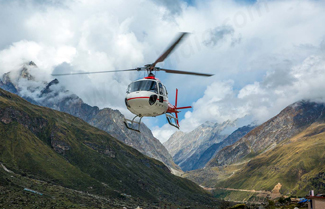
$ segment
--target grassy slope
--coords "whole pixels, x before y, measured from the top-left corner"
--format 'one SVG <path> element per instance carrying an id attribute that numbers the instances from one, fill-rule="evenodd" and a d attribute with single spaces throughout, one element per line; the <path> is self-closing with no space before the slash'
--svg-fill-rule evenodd
<path id="1" fill-rule="evenodd" d="M 149 202 L 167 201 L 182 205 L 197 202 L 204 204 L 212 204 L 211 200 L 201 188 L 189 181 L 170 174 L 162 163 L 147 157 L 130 147 L 113 138 L 108 134 L 93 127 L 78 118 L 46 108 L 33 105 L 15 95 L 0 89 L 0 116 L 11 121 L 3 120 L 0 124 L 0 161 L 15 172 L 71 188 L 112 197 L 118 197 L 122 192 Z M 53 140 L 58 141 L 59 145 L 68 146 L 69 150 L 64 150 L 59 154 L 55 152 L 51 144 Z M 106 150 L 113 151 L 116 157 L 111 157 L 105 154 Z M 7 117 L 2 116 L 7 113 Z"/>
<path id="2" fill-rule="evenodd" d="M 216 183 L 224 180 L 228 178 L 243 167 L 245 165 L 243 164 L 235 164 L 226 166 L 211 167 L 207 167 L 203 169 L 200 169 L 187 172 L 181 176 L 189 179 L 197 183 L 206 187 L 212 188 L 215 187 Z"/>
<path id="3" fill-rule="evenodd" d="M 284 194 L 306 195 L 310 189 L 314 189 L 318 192 L 325 192 L 325 151 L 325 131 L 325 124 L 317 124 L 315 123 L 303 132 L 292 138 L 285 141 L 274 149 L 260 155 L 254 158 L 244 166 L 242 170 L 238 172 L 230 178 L 216 184 L 219 187 L 238 188 L 243 189 L 268 190 L 272 190 L 275 185 L 280 182 L 283 186 L 280 192 Z"/>
<path id="4" fill-rule="evenodd" d="M 113 201 L 108 198 L 97 198 L 88 194 L 79 192 L 49 183 L 48 182 L 40 181 L 31 178 L 20 176 L 22 175 L 7 173 L 1 167 L 0 172 L 0 206 L 4 208 L 100 208 L 104 205 L 110 205 L 110 208 L 121 208 L 121 206 L 130 206 L 127 204 L 123 204 L 122 201 Z M 28 191 L 24 191 L 24 188 L 28 188 L 37 191 L 41 191 L 43 195 L 35 194 Z"/>

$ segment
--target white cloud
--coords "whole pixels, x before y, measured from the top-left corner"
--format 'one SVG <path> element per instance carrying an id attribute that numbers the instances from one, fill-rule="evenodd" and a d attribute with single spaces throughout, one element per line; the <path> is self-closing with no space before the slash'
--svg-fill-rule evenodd
<path id="1" fill-rule="evenodd" d="M 160 139 L 160 140 L 162 143 L 168 140 L 170 137 L 175 131 L 174 129 L 171 129 L 169 124 L 166 124 L 161 127 L 156 126 L 151 129 L 153 133 L 156 138 Z"/>
<path id="2" fill-rule="evenodd" d="M 242 99 L 243 98 L 253 95 L 258 95 L 262 96 L 266 94 L 265 90 L 261 89 L 260 84 L 258 82 L 254 82 L 254 84 L 251 84 L 247 85 L 240 90 L 238 96 L 238 98 Z"/>
<path id="3" fill-rule="evenodd" d="M 233 35 L 241 38 L 240 43 L 232 47 L 226 42 L 219 42 L 213 50 L 202 47 L 198 47 L 194 44 L 196 39 L 200 40 L 204 35 L 194 34 L 191 45 L 194 50 L 189 56 L 181 57 L 177 63 L 179 69 L 199 68 L 210 69 L 218 69 L 213 80 L 198 80 L 196 89 L 189 89 L 194 96 L 196 90 L 202 91 L 201 86 L 208 84 L 203 97 L 194 102 L 192 111 L 187 113 L 185 118 L 180 122 L 181 130 L 186 131 L 191 130 L 207 120 L 222 122 L 228 119 L 232 120 L 249 116 L 250 120 L 245 120 L 249 123 L 256 120 L 261 123 L 272 117 L 288 105 L 302 99 L 308 99 L 324 101 L 325 94 L 323 93 L 324 85 L 322 81 L 325 74 L 324 63 L 324 48 L 322 44 L 325 36 L 325 30 L 320 27 L 325 16 L 320 13 L 324 6 L 324 2 L 301 1 L 298 3 L 294 1 L 273 1 L 267 3 L 265 9 L 254 13 L 254 6 L 240 8 L 234 5 L 221 7 L 222 11 L 214 13 L 221 14 L 226 11 L 229 15 L 221 15 L 220 20 L 228 20 L 227 24 L 233 25 L 234 31 Z M 241 15 L 245 24 L 236 24 L 236 17 L 238 21 Z M 154 135 L 164 140 L 163 135 L 158 135 L 158 130 L 154 129 Z M 174 129 L 163 126 L 162 130 L 168 131 Z M 207 23 L 203 23 L 196 26 L 203 27 Z M 217 83 L 222 86 L 227 88 L 216 87 Z M 206 10 L 211 11 L 213 6 L 207 5 L 212 8 Z M 233 81 L 227 83 L 223 80 Z M 222 26 L 221 21 L 216 21 Z"/>
<path id="4" fill-rule="evenodd" d="M 0 1 L 0 16 L 3 22 L 0 26 L 0 74 L 20 67 L 23 62 L 32 60 L 41 68 L 40 76 L 48 76 L 51 72 L 74 71 L 93 71 L 127 69 L 137 67 L 154 61 L 178 31 L 186 31 L 192 34 L 162 65 L 167 68 L 210 73 L 215 73 L 215 77 L 203 78 L 191 76 L 158 74 L 168 89 L 170 98 L 174 98 L 174 89 L 178 88 L 180 92 L 179 106 L 193 104 L 193 109 L 187 112 L 180 124 L 181 130 L 188 131 L 208 120 L 219 122 L 249 115 L 261 122 L 272 116 L 291 103 L 304 98 L 322 98 L 323 82 L 324 42 L 325 30 L 323 26 L 325 2 L 321 1 L 295 0 L 256 1 L 259 3 L 249 5 L 239 4 L 234 1 L 213 0 L 207 1 L 197 1 L 194 7 L 182 1 L 173 2 L 168 0 L 162 1 L 151 0 L 137 1 L 107 1 L 103 0 L 89 1 L 63 1 L 57 2 L 27 1 Z M 140 74 L 134 73 L 113 73 L 100 75 L 65 77 L 58 77 L 61 83 L 88 103 L 96 106 L 117 108 L 125 112 L 124 99 L 126 86 Z M 166 125 L 159 128 L 154 118 L 148 126 L 154 127 L 154 133 L 160 139 L 166 139 L 175 129 Z"/>
<path id="5" fill-rule="evenodd" d="M 22 64 L 30 61 L 34 61 L 40 69 L 44 70 L 48 78 L 49 78 L 54 66 L 64 62 L 70 62 L 76 54 L 76 49 L 73 47 L 64 45 L 60 46 L 46 45 L 41 43 L 37 43 L 33 41 L 21 40 L 23 41 L 16 42 L 7 48 L 0 51 L 0 74 L 19 69 L 22 65 Z"/>
<path id="6" fill-rule="evenodd" d="M 194 103 L 192 111 L 186 113 L 185 118 L 180 122 L 181 130 L 186 132 L 191 130 L 208 120 L 221 123 L 227 120 L 234 120 L 241 118 L 245 120 L 246 124 L 256 121 L 262 123 L 279 113 L 282 109 L 291 104 L 302 99 L 320 102 L 325 102 L 325 94 L 323 90 L 325 89 L 325 58 L 324 54 L 318 54 L 317 56 L 313 55 L 307 58 L 297 65 L 287 69 L 291 77 L 287 80 L 292 81 L 285 85 L 281 82 L 271 87 L 265 84 L 270 82 L 268 75 L 261 81 L 246 85 L 237 93 L 233 89 L 234 82 L 213 83 L 207 87 L 203 97 Z M 153 132 L 155 136 L 165 141 L 176 131 L 165 124 L 162 128 L 154 127 Z"/>

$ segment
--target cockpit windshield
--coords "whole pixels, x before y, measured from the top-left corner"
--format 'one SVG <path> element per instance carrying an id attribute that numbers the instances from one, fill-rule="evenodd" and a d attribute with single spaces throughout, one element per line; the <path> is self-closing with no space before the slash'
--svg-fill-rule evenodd
<path id="1" fill-rule="evenodd" d="M 140 80 L 142 81 L 137 81 L 130 84 L 128 87 L 127 93 L 138 91 L 151 91 L 157 93 L 158 93 L 157 86 L 157 85 L 156 81 L 148 80 Z"/>

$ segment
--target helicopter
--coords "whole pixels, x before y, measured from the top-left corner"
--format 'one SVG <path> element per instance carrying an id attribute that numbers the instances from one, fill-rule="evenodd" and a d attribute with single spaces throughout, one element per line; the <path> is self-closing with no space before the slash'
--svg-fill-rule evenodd
<path id="1" fill-rule="evenodd" d="M 124 118 L 124 123 L 128 129 L 135 131 L 140 132 L 141 121 L 143 117 L 156 117 L 165 114 L 167 120 L 170 125 L 178 129 L 180 129 L 178 117 L 179 110 L 184 109 L 192 108 L 191 106 L 177 107 L 178 89 L 176 91 L 175 106 L 168 102 L 168 93 L 166 88 L 158 78 L 156 78 L 154 72 L 163 71 L 167 73 L 201 76 L 212 76 L 213 74 L 200 73 L 194 72 L 175 70 L 161 68 L 156 66 L 157 63 L 164 61 L 175 48 L 189 33 L 183 32 L 180 35 L 154 63 L 145 65 L 146 66 L 132 69 L 108 71 L 88 72 L 67 73 L 59 74 L 52 74 L 52 76 L 81 75 L 79 74 L 92 74 L 129 71 L 146 71 L 148 76 L 137 80 L 128 85 L 125 100 L 125 104 L 128 110 L 136 116 L 132 120 Z M 139 121 L 135 120 L 139 117 Z"/>

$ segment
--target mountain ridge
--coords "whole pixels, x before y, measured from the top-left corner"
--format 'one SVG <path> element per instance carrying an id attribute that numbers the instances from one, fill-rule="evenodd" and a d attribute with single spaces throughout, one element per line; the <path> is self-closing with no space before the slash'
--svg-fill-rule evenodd
<path id="1" fill-rule="evenodd" d="M 213 191 L 215 196 L 235 201 L 265 201 L 268 197 L 264 195 L 258 195 L 248 192 L 239 192 L 242 190 L 263 190 L 271 192 L 276 185 L 281 185 L 279 196 L 284 195 L 305 196 L 309 190 L 315 190 L 316 194 L 325 192 L 325 167 L 324 163 L 325 135 L 325 104 L 321 102 L 316 102 L 304 100 L 292 104 L 283 109 L 280 113 L 259 126 L 255 128 L 235 143 L 222 149 L 213 159 L 211 159 L 204 169 L 187 172 L 183 176 L 205 186 L 217 188 Z"/>
<path id="2" fill-rule="evenodd" d="M 209 162 L 209 161 L 213 159 L 221 149 L 227 146 L 230 146 L 239 140 L 248 133 L 256 127 L 257 126 L 252 125 L 248 125 L 239 128 L 232 133 L 228 136 L 222 141 L 221 142 L 212 144 L 207 150 L 203 152 L 200 157 L 196 164 L 193 166 L 197 169 L 200 169 L 205 167 Z"/>
<path id="3" fill-rule="evenodd" d="M 185 133 L 179 131 L 174 133 L 169 140 L 164 143 L 165 146 L 173 157 L 174 161 L 185 171 L 188 171 L 203 168 L 217 153 L 220 150 L 224 147 L 232 144 L 238 140 L 250 131 L 256 126 L 252 124 L 238 128 L 237 127 L 237 121 L 226 121 L 220 124 L 219 123 L 207 122 L 199 126 L 191 132 Z"/>
<path id="4" fill-rule="evenodd" d="M 305 196 L 311 190 L 315 190 L 316 193 L 323 193 L 325 190 L 325 167 L 323 163 L 324 156 L 325 143 L 324 139 L 325 135 L 324 129 L 325 127 L 324 122 L 320 123 L 316 122 L 298 134 L 284 141 L 271 150 L 269 150 L 253 158 L 248 162 L 237 172 L 229 178 L 223 181 L 217 182 L 216 186 L 221 187 L 226 186 L 232 188 L 241 188 L 271 191 L 274 186 L 279 183 L 282 185 L 280 192 L 285 195 L 290 195 Z"/>
<path id="5" fill-rule="evenodd" d="M 237 162 L 245 158 L 250 158 L 264 152 L 268 149 L 272 149 L 279 143 L 284 140 L 293 136 L 317 120 L 323 112 L 325 107 L 324 104 L 305 101 L 299 101 L 287 107 L 283 110 L 280 113 L 254 129 L 234 144 L 223 149 L 224 150 L 219 151 L 214 160 L 211 160 L 207 166 L 225 165 Z"/>
<path id="6" fill-rule="evenodd" d="M 0 162 L 14 173 L 11 178 L 0 179 L 3 183 L 1 189 L 5 186 L 10 189 L 12 185 L 16 185 L 15 189 L 20 188 L 28 183 L 22 179 L 26 176 L 48 182 L 54 185 L 61 185 L 65 187 L 75 189 L 97 195 L 109 196 L 112 200 L 122 198 L 124 202 L 132 203 L 134 207 L 142 201 L 149 205 L 153 205 L 160 201 L 167 202 L 177 205 L 195 205 L 199 201 L 203 208 L 217 204 L 201 188 L 191 181 L 172 175 L 169 170 L 162 162 L 148 157 L 133 148 L 121 142 L 103 131 L 91 126 L 81 119 L 49 108 L 34 105 L 19 97 L 0 88 Z M 45 187 L 37 186 L 37 191 L 41 193 L 54 194 Z M 116 206 L 115 202 L 109 202 L 108 205 Z M 16 181 L 22 182 L 17 185 Z M 73 199 L 69 199 L 76 203 Z"/>
<path id="7" fill-rule="evenodd" d="M 14 72 L 16 75 L 11 75 L 12 72 L 5 73 L 0 83 L 0 87 L 11 92 L 21 96 L 31 103 L 68 113 L 82 119 L 90 124 L 103 130 L 125 143 L 139 150 L 143 153 L 149 156 L 159 160 L 166 164 L 172 171 L 181 172 L 181 169 L 174 163 L 172 158 L 165 147 L 155 138 L 145 124 L 141 124 L 142 133 L 136 133 L 126 128 L 123 122 L 124 116 L 117 110 L 113 110 L 109 108 L 100 109 L 95 106 L 93 107 L 85 103 L 76 95 L 71 93 L 61 86 L 58 79 L 55 79 L 48 83 L 36 81 L 35 77 L 31 75 L 30 71 L 38 69 L 36 64 L 31 61 L 23 66 L 21 70 Z M 10 77 L 15 77 L 14 81 Z M 140 137 L 143 140 L 139 140 Z"/>
<path id="8" fill-rule="evenodd" d="M 228 126 L 232 126 L 232 121 L 227 121 L 221 124 L 207 122 L 201 125 L 192 131 L 188 133 L 181 133 L 177 132 L 170 137 L 169 140 L 164 143 L 164 145 L 173 157 L 174 162 L 180 166 L 184 171 L 191 170 L 193 169 L 193 166 L 199 158 L 200 155 L 211 145 L 216 142 L 221 141 L 228 136 L 222 133 Z"/>

